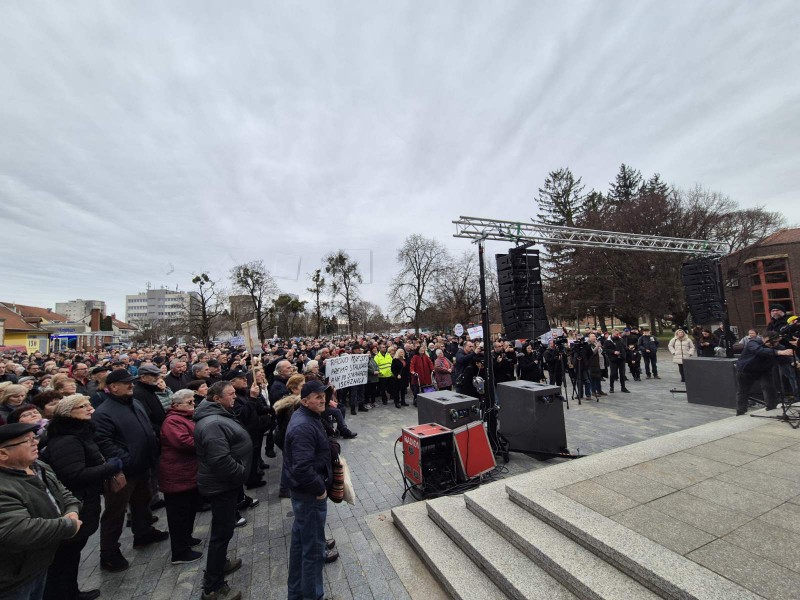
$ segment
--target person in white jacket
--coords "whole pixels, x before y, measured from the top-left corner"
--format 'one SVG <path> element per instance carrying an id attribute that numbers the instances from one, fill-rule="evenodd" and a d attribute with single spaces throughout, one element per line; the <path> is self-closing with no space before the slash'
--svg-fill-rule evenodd
<path id="1" fill-rule="evenodd" d="M 695 356 L 695 345 L 683 329 L 676 330 L 675 335 L 668 345 L 668 348 L 673 357 L 673 363 L 678 365 L 681 378 L 681 382 L 685 382 L 683 360 L 687 358 Z"/>

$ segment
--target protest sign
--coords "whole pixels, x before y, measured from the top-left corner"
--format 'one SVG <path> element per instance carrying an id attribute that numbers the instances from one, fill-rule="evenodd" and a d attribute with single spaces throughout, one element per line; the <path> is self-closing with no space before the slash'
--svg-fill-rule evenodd
<path id="1" fill-rule="evenodd" d="M 474 340 L 479 338 L 482 339 L 483 337 L 483 326 L 474 326 L 476 327 L 471 327 L 466 330 L 469 336 L 470 340 Z"/>
<path id="2" fill-rule="evenodd" d="M 464 330 L 463 325 L 459 323 L 455 325 L 454 330 L 454 334 L 459 337 L 463 336 Z"/>
<path id="3" fill-rule="evenodd" d="M 325 374 L 328 379 L 330 384 L 336 387 L 336 389 L 341 389 L 353 386 L 367 383 L 368 365 L 370 357 L 368 354 L 349 354 L 334 358 L 330 358 L 325 361 Z"/>
<path id="4" fill-rule="evenodd" d="M 257 320 L 253 319 L 241 324 L 246 347 L 249 353 L 255 355 L 262 354 L 263 352 L 258 334 Z"/>

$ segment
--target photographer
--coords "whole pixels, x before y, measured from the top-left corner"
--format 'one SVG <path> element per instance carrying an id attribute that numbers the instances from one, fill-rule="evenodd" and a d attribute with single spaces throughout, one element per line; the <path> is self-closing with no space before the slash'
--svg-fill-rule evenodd
<path id="1" fill-rule="evenodd" d="M 505 382 L 513 381 L 515 377 L 514 375 L 516 359 L 516 353 L 513 348 L 509 348 L 507 343 L 496 341 L 494 344 L 494 350 L 492 353 L 492 358 L 494 361 L 494 375 L 495 385 Z"/>
<path id="2" fill-rule="evenodd" d="M 763 336 L 763 341 L 756 339 L 748 341 L 736 363 L 738 389 L 737 398 L 737 416 L 747 413 L 749 391 L 756 381 L 760 382 L 767 410 L 773 410 L 777 405 L 776 395 L 772 377 L 772 369 L 778 362 L 778 356 L 792 356 L 795 352 L 791 349 L 779 349 L 780 335 L 775 331 L 767 331 Z"/>
<path id="3" fill-rule="evenodd" d="M 585 396 L 588 398 L 592 396 L 592 388 L 590 372 L 590 363 L 593 351 L 592 346 L 581 338 L 573 343 L 570 348 L 571 352 L 570 361 L 574 370 L 574 380 L 578 398 Z"/>
<path id="4" fill-rule="evenodd" d="M 527 381 L 538 382 L 542 380 L 543 373 L 540 364 L 540 355 L 538 351 L 534 349 L 533 343 L 528 343 L 524 345 L 522 354 L 519 355 L 517 361 L 519 368 L 519 379 Z"/>
<path id="5" fill-rule="evenodd" d="M 591 333 L 588 337 L 586 346 L 589 352 L 587 352 L 588 357 L 588 369 L 592 393 L 597 396 L 604 396 L 608 395 L 601 389 L 602 373 L 607 365 L 607 361 L 603 351 L 603 343 L 597 337 L 595 333 Z"/>
<path id="6" fill-rule="evenodd" d="M 555 340 L 549 340 L 547 349 L 544 351 L 543 358 L 548 372 L 550 385 L 556 385 L 560 387 L 563 383 L 562 353 L 560 348 L 556 344 Z"/>

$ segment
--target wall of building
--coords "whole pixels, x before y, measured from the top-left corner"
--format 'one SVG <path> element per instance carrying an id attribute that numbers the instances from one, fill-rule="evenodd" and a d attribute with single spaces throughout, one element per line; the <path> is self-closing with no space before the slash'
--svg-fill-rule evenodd
<path id="1" fill-rule="evenodd" d="M 721 261 L 726 297 L 731 324 L 738 326 L 743 336 L 750 327 L 762 332 L 769 321 L 769 305 L 776 303 L 783 304 L 788 311 L 797 313 L 800 296 L 800 243 L 791 243 L 748 248 L 735 254 L 724 257 Z"/>

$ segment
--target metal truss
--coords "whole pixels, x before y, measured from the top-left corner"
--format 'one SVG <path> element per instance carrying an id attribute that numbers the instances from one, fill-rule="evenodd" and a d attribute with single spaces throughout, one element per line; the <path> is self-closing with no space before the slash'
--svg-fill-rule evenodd
<path id="1" fill-rule="evenodd" d="M 726 246 L 724 242 L 712 240 L 700 240 L 587 229 L 550 225 L 533 222 L 528 223 L 493 219 L 460 216 L 458 220 L 453 221 L 457 229 L 456 237 L 477 240 L 488 240 L 550 244 L 574 247 L 587 247 L 658 252 L 680 253 L 713 256 L 726 254 Z"/>

